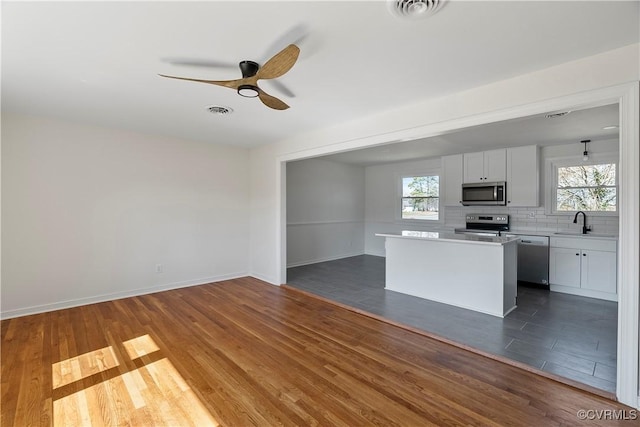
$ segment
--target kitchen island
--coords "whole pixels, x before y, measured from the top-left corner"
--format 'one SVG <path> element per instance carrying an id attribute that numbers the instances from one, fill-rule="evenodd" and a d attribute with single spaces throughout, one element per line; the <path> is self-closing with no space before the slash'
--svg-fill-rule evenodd
<path id="1" fill-rule="evenodd" d="M 517 238 L 509 237 L 468 235 L 445 232 L 402 231 L 398 233 L 379 233 L 375 236 L 385 237 L 386 263 L 386 289 L 399 292 L 496 316 L 503 317 L 516 308 L 517 282 Z"/>

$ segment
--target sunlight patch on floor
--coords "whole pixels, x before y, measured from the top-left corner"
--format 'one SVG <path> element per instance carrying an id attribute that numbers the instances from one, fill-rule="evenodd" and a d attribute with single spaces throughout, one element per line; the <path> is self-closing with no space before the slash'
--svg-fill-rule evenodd
<path id="1" fill-rule="evenodd" d="M 118 375 L 60 398 L 53 402 L 53 426 L 137 425 L 215 426 L 219 425 L 171 362 L 166 357 L 131 371 L 123 372 Z M 127 370 L 126 365 L 120 366 L 112 349 L 109 347 L 56 363 L 58 371 L 82 373 L 82 365 L 107 367 L 105 354 L 109 355 L 110 367 L 119 366 L 120 371 Z M 132 360 L 159 349 L 151 337 L 146 335 L 123 343 Z M 76 377 L 72 380 L 70 374 L 64 374 L 53 388 L 79 380 L 88 376 Z M 94 369 L 93 374 L 101 372 Z M 92 356 L 97 360 L 90 360 Z"/>
<path id="2" fill-rule="evenodd" d="M 143 336 L 132 339 L 124 342 L 123 344 L 129 356 L 132 360 L 159 350 L 159 348 L 150 336 L 148 334 Z"/>
<path id="3" fill-rule="evenodd" d="M 110 346 L 90 352 L 52 364 L 52 380 L 53 388 L 55 389 L 93 375 L 111 368 L 120 366 L 112 347 Z"/>

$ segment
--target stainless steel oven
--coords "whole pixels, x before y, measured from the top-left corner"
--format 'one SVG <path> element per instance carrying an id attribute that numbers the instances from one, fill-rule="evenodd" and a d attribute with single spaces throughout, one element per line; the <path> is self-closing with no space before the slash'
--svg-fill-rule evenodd
<path id="1" fill-rule="evenodd" d="M 455 232 L 461 234 L 470 234 L 493 235 L 497 236 L 510 230 L 510 218 L 508 214 L 478 214 L 472 213 L 466 215 L 465 220 L 466 228 L 459 228 L 455 229 Z"/>
<path id="2" fill-rule="evenodd" d="M 502 206 L 506 205 L 506 182 L 484 182 L 482 183 L 478 183 L 462 184 L 462 205 L 469 206 L 479 205 Z"/>

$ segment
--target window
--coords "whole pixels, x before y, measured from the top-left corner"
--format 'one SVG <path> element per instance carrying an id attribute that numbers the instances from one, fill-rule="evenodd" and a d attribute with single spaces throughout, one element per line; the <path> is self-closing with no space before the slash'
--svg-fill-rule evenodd
<path id="1" fill-rule="evenodd" d="M 440 202 L 439 193 L 439 175 L 424 175 L 422 176 L 416 176 L 402 177 L 401 217 L 402 219 L 439 221 L 439 206 Z"/>
<path id="2" fill-rule="evenodd" d="M 568 164 L 554 164 L 555 179 L 554 198 L 555 204 L 554 209 L 555 213 L 582 211 L 603 213 L 608 212 L 616 213 L 617 209 L 617 185 L 616 162 L 599 162 L 595 164 L 581 164 L 575 162 Z"/>

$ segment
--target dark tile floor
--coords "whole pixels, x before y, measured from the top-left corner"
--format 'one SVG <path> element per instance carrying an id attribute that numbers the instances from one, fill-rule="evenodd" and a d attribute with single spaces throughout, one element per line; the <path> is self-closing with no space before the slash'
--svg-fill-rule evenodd
<path id="1" fill-rule="evenodd" d="M 287 272 L 289 285 L 389 319 L 434 333 L 493 354 L 498 354 L 543 370 L 581 382 L 606 391 L 615 392 L 616 384 L 617 317 L 617 303 L 553 292 L 535 287 L 518 285 L 518 307 L 504 319 L 383 289 L 385 277 L 385 257 L 364 255 L 291 268 Z"/>

